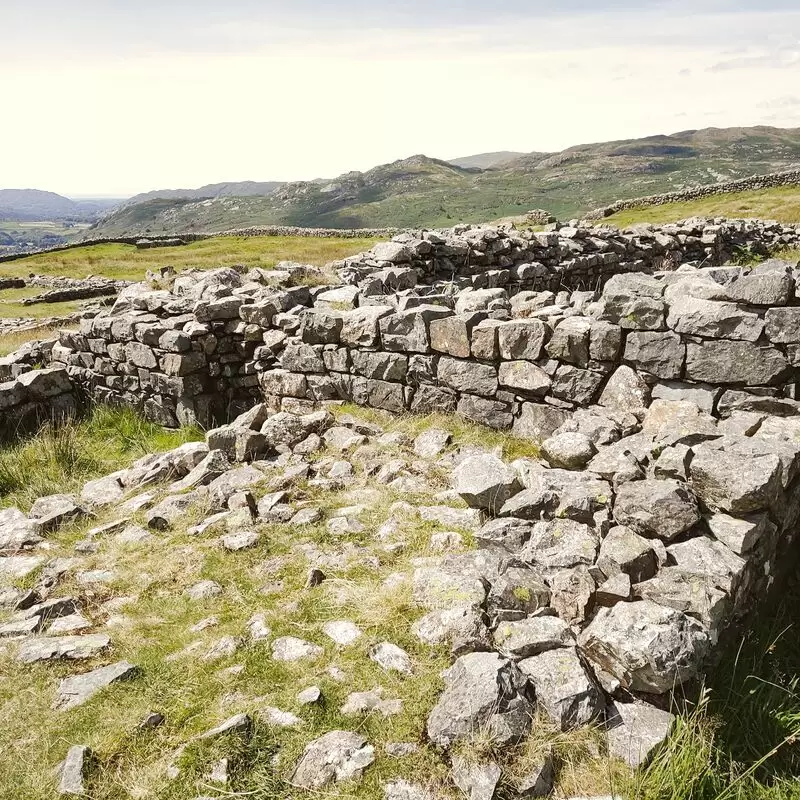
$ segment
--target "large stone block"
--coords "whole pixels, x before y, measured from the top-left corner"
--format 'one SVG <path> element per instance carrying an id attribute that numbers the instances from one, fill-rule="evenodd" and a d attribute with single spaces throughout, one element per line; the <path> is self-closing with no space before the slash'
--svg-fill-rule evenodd
<path id="1" fill-rule="evenodd" d="M 511 426 L 513 419 L 512 408 L 510 404 L 499 401 L 489 400 L 472 395 L 463 395 L 460 399 L 457 406 L 457 413 L 469 420 L 497 429 L 504 429 Z"/>
<path id="2" fill-rule="evenodd" d="M 568 317 L 559 323 L 554 330 L 546 349 L 551 358 L 581 367 L 587 367 L 590 357 L 590 337 L 592 326 L 592 322 L 588 317 Z"/>
<path id="3" fill-rule="evenodd" d="M 669 332 L 633 331 L 627 335 L 624 357 L 625 361 L 637 369 L 667 380 L 680 378 L 682 373 L 685 358 L 686 348 L 679 335 Z"/>
<path id="4" fill-rule="evenodd" d="M 700 342 L 688 342 L 687 347 L 686 368 L 685 375 L 687 379 L 715 384 L 741 384 L 753 386 L 779 384 L 788 376 L 791 368 L 784 356 L 775 348 L 759 346 L 750 342 L 742 341 L 707 340 Z"/>
<path id="5" fill-rule="evenodd" d="M 547 393 L 551 386 L 551 379 L 541 368 L 528 361 L 505 361 L 500 363 L 498 371 L 499 385 L 524 395 L 542 396 Z"/>
<path id="6" fill-rule="evenodd" d="M 536 361 L 541 355 L 542 349 L 547 337 L 547 329 L 543 322 L 533 319 L 522 319 L 497 324 L 498 344 L 500 357 L 505 360 L 523 360 Z"/>
<path id="7" fill-rule="evenodd" d="M 488 397 L 492 397 L 496 393 L 498 386 L 497 369 L 493 366 L 472 361 L 455 359 L 448 357 L 441 357 L 437 369 L 437 377 L 440 383 L 457 391 Z"/>

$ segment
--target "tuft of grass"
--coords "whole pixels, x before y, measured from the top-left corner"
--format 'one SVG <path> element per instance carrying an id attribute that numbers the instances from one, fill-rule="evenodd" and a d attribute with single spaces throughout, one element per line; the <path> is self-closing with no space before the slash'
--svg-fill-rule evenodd
<path id="1" fill-rule="evenodd" d="M 146 421 L 130 408 L 93 407 L 86 417 L 56 425 L 47 424 L 31 437 L 0 451 L 0 505 L 18 505 L 26 509 L 38 497 L 55 493 L 66 493 L 78 490 L 85 481 L 113 472 L 149 453 L 171 449 L 187 441 L 202 439 L 199 429 L 189 428 L 171 431 Z"/>

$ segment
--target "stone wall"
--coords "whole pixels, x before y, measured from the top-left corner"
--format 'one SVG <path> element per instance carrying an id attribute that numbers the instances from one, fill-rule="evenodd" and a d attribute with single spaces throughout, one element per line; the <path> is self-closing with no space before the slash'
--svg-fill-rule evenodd
<path id="1" fill-rule="evenodd" d="M 709 185 L 693 187 L 678 191 L 616 201 L 610 205 L 589 212 L 583 217 L 587 220 L 598 220 L 623 210 L 687 201 L 720 194 L 758 190 L 783 186 L 794 186 L 800 184 L 800 170 L 791 170 L 763 175 L 756 175 L 740 179 Z"/>
<path id="2" fill-rule="evenodd" d="M 79 405 L 75 387 L 66 370 L 61 367 L 42 369 L 32 369 L 0 384 L 0 440 L 12 440 L 21 433 L 33 430 L 47 420 L 58 421 L 71 417 L 77 412 Z"/>

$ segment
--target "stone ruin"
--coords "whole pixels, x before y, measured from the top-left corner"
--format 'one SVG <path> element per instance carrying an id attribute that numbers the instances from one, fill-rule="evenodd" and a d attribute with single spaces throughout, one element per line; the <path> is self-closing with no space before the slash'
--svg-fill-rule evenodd
<path id="1" fill-rule="evenodd" d="M 525 738 L 536 704 L 565 729 L 603 718 L 610 724 L 612 749 L 637 765 L 670 728 L 670 700 L 713 665 L 718 643 L 782 582 L 796 550 L 800 509 L 800 300 L 795 286 L 800 270 L 774 258 L 756 266 L 723 265 L 733 252 L 798 245 L 800 228 L 772 223 L 692 220 L 679 224 L 620 233 L 609 229 L 568 227 L 542 233 L 466 226 L 449 231 L 403 234 L 337 266 L 342 283 L 332 286 L 277 286 L 263 271 L 184 273 L 160 290 L 142 283 L 123 289 L 112 309 L 85 320 L 46 351 L 50 368 L 31 371 L 23 353 L 0 362 L 10 380 L 0 386 L 5 425 L 38 415 L 51 397 L 59 415 L 87 399 L 132 405 L 162 425 L 198 422 L 209 429 L 203 445 L 176 474 L 190 489 L 236 465 L 302 449 L 312 434 L 334 442 L 356 435 L 319 408 L 344 400 L 396 414 L 444 412 L 541 442 L 541 458 L 505 462 L 492 453 L 468 453 L 452 462 L 451 487 L 469 506 L 477 549 L 416 570 L 413 597 L 427 614 L 414 625 L 422 638 L 450 641 L 454 662 L 445 677 L 445 690 L 427 722 L 428 738 L 445 749 L 482 727 L 502 745 Z M 128 473 L 101 480 L 100 493 L 124 495 Z M 286 269 L 286 284 L 297 282 L 298 270 Z"/>

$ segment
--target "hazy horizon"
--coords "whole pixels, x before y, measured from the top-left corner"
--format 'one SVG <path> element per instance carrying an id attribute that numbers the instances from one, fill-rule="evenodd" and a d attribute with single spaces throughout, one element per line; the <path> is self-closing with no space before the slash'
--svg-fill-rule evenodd
<path id="1" fill-rule="evenodd" d="M 71 197 L 126 197 L 153 189 L 184 188 L 237 180 L 280 181 L 328 178 L 421 153 L 441 159 L 495 151 L 558 151 L 573 145 L 711 127 L 800 126 L 800 11 L 788 0 L 765 0 L 757 11 L 741 1 L 647 2 L 568 0 L 560 4 L 499 0 L 489 9 L 480 0 L 407 1 L 389 9 L 361 0 L 295 0 L 290 9 L 276 0 L 232 0 L 224 6 L 210 0 L 142 0 L 134 7 L 121 0 L 26 0 L 8 0 L 0 6 L 0 91 L 9 110 L 4 128 L 7 157 L 0 180 L 5 188 L 38 188 Z"/>

